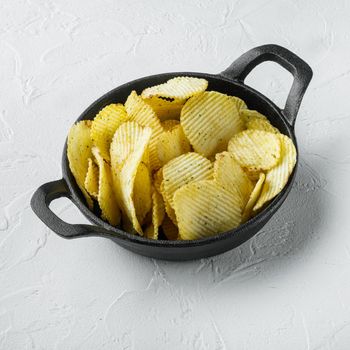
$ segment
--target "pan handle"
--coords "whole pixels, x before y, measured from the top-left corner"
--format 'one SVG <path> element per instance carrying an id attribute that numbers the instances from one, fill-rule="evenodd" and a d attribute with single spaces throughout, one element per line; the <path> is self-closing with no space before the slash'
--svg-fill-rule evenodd
<path id="1" fill-rule="evenodd" d="M 53 181 L 42 185 L 35 191 L 31 199 L 31 205 L 32 209 L 39 219 L 53 231 L 63 238 L 68 238 L 99 235 L 109 236 L 113 235 L 113 233 L 101 227 L 91 225 L 79 224 L 71 224 L 67 223 L 61 219 L 51 210 L 49 206 L 52 201 L 61 197 L 65 197 L 71 200 L 71 194 L 64 178 L 59 180 Z"/>
<path id="2" fill-rule="evenodd" d="M 291 89 L 288 95 L 284 109 L 282 111 L 290 125 L 294 127 L 296 117 L 304 94 L 309 84 L 313 74 L 312 70 L 308 64 L 292 52 L 278 45 L 269 44 L 254 48 L 243 54 L 225 70 L 220 75 L 226 78 L 233 79 L 243 83 L 248 74 L 257 66 L 261 63 L 267 61 L 271 61 L 279 64 L 291 73 L 294 79 Z"/>

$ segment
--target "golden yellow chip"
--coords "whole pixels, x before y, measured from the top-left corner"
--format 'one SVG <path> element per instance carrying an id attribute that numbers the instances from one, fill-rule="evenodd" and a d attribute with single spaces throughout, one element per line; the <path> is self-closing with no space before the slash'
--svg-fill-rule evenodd
<path id="1" fill-rule="evenodd" d="M 244 209 L 243 214 L 242 222 L 244 222 L 248 220 L 251 216 L 253 208 L 255 205 L 261 193 L 262 188 L 265 180 L 265 174 L 260 172 L 259 179 L 250 195 L 249 199 Z"/>
<path id="2" fill-rule="evenodd" d="M 157 146 L 158 156 L 161 166 L 165 165 L 167 163 L 171 160 L 183 154 L 191 151 L 191 145 L 186 137 L 180 124 L 178 124 L 171 129 L 162 133 L 159 137 Z"/>
<path id="3" fill-rule="evenodd" d="M 267 121 L 269 120 L 262 114 L 255 110 L 252 110 L 244 108 L 240 110 L 240 115 L 242 119 L 245 124 L 252 120 L 253 119 L 259 119 Z"/>
<path id="4" fill-rule="evenodd" d="M 190 152 L 173 159 L 163 167 L 163 175 L 164 193 L 167 200 L 172 208 L 174 204 L 173 197 L 175 192 L 183 186 L 192 182 L 202 180 L 213 178 L 213 167 L 211 162 L 204 157 L 194 152 Z"/>
<path id="5" fill-rule="evenodd" d="M 260 130 L 246 130 L 237 134 L 229 141 L 228 150 L 234 157 L 241 166 L 246 168 L 249 170 L 268 170 L 275 166 L 279 160 L 281 151 L 280 141 L 278 135 Z"/>
<path id="6" fill-rule="evenodd" d="M 134 149 L 124 161 L 121 168 L 118 164 L 114 164 L 114 155 L 111 151 L 111 164 L 114 175 L 114 185 L 118 200 L 119 200 L 121 209 L 124 214 L 131 222 L 135 230 L 141 235 L 143 234 L 142 229 L 137 217 L 135 206 L 133 200 L 135 178 L 139 167 L 146 151 L 152 135 L 152 129 L 148 127 L 143 127 L 138 139 L 135 143 Z"/>
<path id="7" fill-rule="evenodd" d="M 160 188 L 160 192 L 163 198 L 164 206 L 165 204 L 165 209 L 166 213 L 171 220 L 174 224 L 175 225 L 177 225 L 177 220 L 175 212 L 173 208 L 170 204 L 165 192 L 164 187 L 164 181 L 162 180 Z"/>
<path id="8" fill-rule="evenodd" d="M 244 208 L 249 198 L 251 192 L 253 188 L 253 184 L 248 177 L 241 167 L 234 158 L 229 152 L 223 152 L 216 155 L 216 159 L 214 163 L 214 179 L 221 185 L 228 190 L 233 191 L 238 191 L 242 200 L 242 209 Z"/>
<path id="9" fill-rule="evenodd" d="M 188 240 L 204 238 L 210 236 L 233 229 L 239 225 L 242 217 L 241 212 L 241 207 L 240 199 L 238 195 L 226 189 L 213 180 L 201 180 L 203 181 L 194 182 L 184 186 L 177 191 L 174 196 L 174 207 L 178 221 L 179 233 L 179 238 L 183 240 Z"/>
<path id="10" fill-rule="evenodd" d="M 83 120 L 73 125 L 70 130 L 68 135 L 67 144 L 67 155 L 70 169 L 75 179 L 78 186 L 82 192 L 86 200 L 88 206 L 91 210 L 93 207 L 93 202 L 90 196 L 84 187 L 85 179 L 87 173 L 88 167 L 88 159 L 92 157 L 92 153 L 91 150 L 92 146 L 92 142 L 90 137 L 90 133 L 91 121 Z"/>
<path id="11" fill-rule="evenodd" d="M 161 193 L 161 186 L 163 179 L 163 168 L 161 168 L 155 172 L 153 176 L 153 184 L 156 190 L 160 193 Z"/>
<path id="12" fill-rule="evenodd" d="M 245 102 L 241 99 L 235 96 L 231 96 L 231 98 L 235 101 L 236 105 L 237 108 L 239 112 L 244 109 L 247 109 L 247 106 Z"/>
<path id="13" fill-rule="evenodd" d="M 160 120 L 163 121 L 175 119 L 179 119 L 180 117 L 180 112 L 185 102 L 185 100 L 179 100 L 173 99 L 169 100 L 161 97 L 155 96 L 153 96 L 149 98 L 144 98 L 144 100 L 147 104 L 151 106 L 154 111 L 157 115 Z"/>
<path id="14" fill-rule="evenodd" d="M 111 225 L 115 226 L 120 223 L 121 215 L 119 207 L 117 203 L 116 196 L 113 187 L 113 183 L 110 165 L 104 160 L 97 147 L 93 147 L 92 152 L 95 158 L 99 168 L 99 178 L 98 195 L 97 199 L 101 210 L 101 215 L 102 219 L 107 220 Z"/>
<path id="15" fill-rule="evenodd" d="M 139 223 L 142 225 L 147 213 L 151 210 L 152 204 L 152 186 L 150 173 L 148 168 L 145 163 L 141 162 L 138 167 L 137 172 L 135 177 L 133 195 L 133 201 L 135 208 L 136 215 Z"/>
<path id="16" fill-rule="evenodd" d="M 85 188 L 91 197 L 97 200 L 98 195 L 99 181 L 99 171 L 98 167 L 93 161 L 90 157 L 88 160 L 88 168 L 85 179 L 84 184 Z"/>
<path id="17" fill-rule="evenodd" d="M 256 170 L 252 169 L 242 168 L 247 175 L 250 180 L 254 183 L 258 181 L 260 176 L 261 170 Z"/>
<path id="18" fill-rule="evenodd" d="M 273 133 L 279 134 L 279 130 L 273 126 L 271 124 L 268 120 L 266 120 L 259 118 L 251 118 L 251 119 L 247 121 L 246 125 L 247 129 L 261 130 Z"/>
<path id="19" fill-rule="evenodd" d="M 158 239 L 158 236 L 159 228 L 163 221 L 165 214 L 165 209 L 163 199 L 161 195 L 155 190 L 154 190 L 152 194 L 152 223 L 146 228 L 145 232 L 145 236 L 148 238 L 154 239 Z"/>
<path id="20" fill-rule="evenodd" d="M 177 240 L 178 238 L 178 229 L 177 227 L 168 216 L 165 216 L 161 226 L 164 234 L 168 240 Z"/>
<path id="21" fill-rule="evenodd" d="M 181 111 L 180 121 L 185 134 L 196 152 L 208 157 L 218 152 L 225 150 L 230 139 L 237 133 L 243 129 L 243 123 L 240 118 L 235 101 L 230 96 L 214 91 L 210 91 L 194 96 L 187 101 Z"/>
<path id="22" fill-rule="evenodd" d="M 152 108 L 145 102 L 142 99 L 134 90 L 128 97 L 125 103 L 125 107 L 127 112 L 130 119 L 131 120 L 135 121 L 141 125 L 146 126 L 152 128 L 152 135 L 149 147 L 149 151 L 150 163 L 151 170 L 157 169 L 161 166 L 157 154 L 157 147 L 158 139 L 162 132 L 164 131 L 159 119 Z"/>
<path id="23" fill-rule="evenodd" d="M 94 145 L 98 147 L 101 154 L 104 159 L 108 161 L 110 160 L 110 144 L 112 140 L 114 134 L 117 129 L 123 122 L 127 121 L 128 117 L 125 109 L 122 104 L 110 104 L 102 109 L 97 115 L 92 122 L 91 129 L 91 137 Z"/>
<path id="24" fill-rule="evenodd" d="M 168 131 L 172 129 L 176 126 L 180 124 L 180 122 L 178 120 L 170 119 L 169 120 L 163 121 L 161 124 L 164 130 L 164 131 Z"/>
<path id="25" fill-rule="evenodd" d="M 200 93 L 206 90 L 208 83 L 205 79 L 191 77 L 182 77 L 176 77 L 169 80 L 166 83 L 144 89 L 141 95 L 143 99 L 148 99 L 154 96 L 161 97 L 169 99 L 186 100 L 190 97 Z"/>
<path id="26" fill-rule="evenodd" d="M 273 168 L 267 172 L 265 182 L 259 198 L 256 204 L 253 209 L 255 211 L 261 208 L 265 203 L 269 201 L 281 192 L 288 181 L 289 177 L 293 170 L 296 162 L 296 150 L 294 145 L 291 139 L 285 135 L 278 135 L 281 142 L 281 157 L 278 164 Z"/>

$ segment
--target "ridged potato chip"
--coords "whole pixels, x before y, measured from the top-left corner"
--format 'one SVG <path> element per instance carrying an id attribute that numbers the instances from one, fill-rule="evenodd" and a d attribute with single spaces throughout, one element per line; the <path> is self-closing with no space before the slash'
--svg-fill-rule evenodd
<path id="1" fill-rule="evenodd" d="M 148 238 L 154 239 L 158 239 L 159 228 L 163 221 L 165 214 L 165 209 L 163 199 L 161 195 L 155 190 L 154 190 L 152 194 L 152 223 L 146 228 L 145 232 L 145 236 Z"/>
<path id="2" fill-rule="evenodd" d="M 148 168 L 145 163 L 141 162 L 138 167 L 134 182 L 133 197 L 133 201 L 135 208 L 136 215 L 139 223 L 142 225 L 147 213 L 151 210 L 152 204 L 152 185 L 150 173 Z"/>
<path id="3" fill-rule="evenodd" d="M 247 175 L 250 180 L 254 183 L 258 181 L 260 176 L 261 170 L 257 170 L 253 169 L 242 168 L 243 170 Z"/>
<path id="4" fill-rule="evenodd" d="M 178 238 L 178 234 L 179 232 L 177 227 L 167 215 L 164 218 L 164 219 L 161 226 L 162 229 L 164 234 L 168 240 L 177 240 Z"/>
<path id="5" fill-rule="evenodd" d="M 253 208 L 255 205 L 261 193 L 262 188 L 265 180 L 265 175 L 264 173 L 260 173 L 259 178 L 253 190 L 250 195 L 249 199 L 244 209 L 243 214 L 242 222 L 246 221 L 251 217 Z"/>
<path id="6" fill-rule="evenodd" d="M 281 152 L 280 140 L 278 136 L 275 134 L 259 130 L 246 130 L 237 134 L 229 141 L 228 150 L 234 157 L 241 166 L 246 168 L 249 170 L 268 170 L 275 166 L 279 160 Z"/>
<path id="7" fill-rule="evenodd" d="M 214 179 L 221 185 L 228 190 L 233 191 L 238 191 L 242 200 L 242 209 L 244 208 L 249 198 L 250 194 L 253 189 L 253 185 L 247 175 L 240 166 L 232 155 L 228 152 L 223 152 L 216 155 L 216 159 L 214 163 Z"/>
<path id="8" fill-rule="evenodd" d="M 93 207 L 93 202 L 90 196 L 84 187 L 85 179 L 87 173 L 88 167 L 88 159 L 92 158 L 92 154 L 91 150 L 92 146 L 92 142 L 90 137 L 90 133 L 91 121 L 87 120 L 83 120 L 73 125 L 70 130 L 68 135 L 67 144 L 67 155 L 70 169 L 75 179 L 78 186 L 82 192 L 86 200 L 88 206 L 91 210 Z"/>
<path id="9" fill-rule="evenodd" d="M 160 192 L 163 198 L 164 206 L 165 204 L 165 209 L 166 213 L 171 220 L 174 224 L 175 225 L 177 225 L 177 220 L 175 212 L 173 208 L 170 204 L 165 192 L 164 187 L 164 181 L 162 180 L 160 188 Z"/>
<path id="10" fill-rule="evenodd" d="M 138 170 L 151 139 L 152 129 L 148 127 L 143 127 L 138 139 L 135 143 L 134 149 L 124 161 L 121 168 L 116 164 L 114 164 L 114 153 L 111 152 L 111 160 L 112 170 L 114 174 L 114 186 L 121 209 L 124 214 L 131 222 L 135 230 L 141 235 L 143 235 L 142 229 L 137 217 L 135 206 L 133 200 L 135 178 Z"/>
<path id="11" fill-rule="evenodd" d="M 135 121 L 141 125 L 149 127 L 152 129 L 152 135 L 149 147 L 150 157 L 150 164 L 151 170 L 157 169 L 161 166 L 157 154 L 157 147 L 158 139 L 162 132 L 164 131 L 159 119 L 153 109 L 134 91 L 133 90 L 128 97 L 125 103 L 125 107 L 130 119 L 131 120 Z"/>
<path id="12" fill-rule="evenodd" d="M 247 109 L 247 106 L 245 102 L 241 99 L 235 96 L 231 96 L 231 98 L 235 101 L 237 109 L 239 112 L 244 109 Z"/>
<path id="13" fill-rule="evenodd" d="M 161 121 L 165 121 L 171 119 L 179 119 L 180 115 L 180 112 L 184 104 L 185 100 L 181 100 L 171 99 L 170 101 L 161 97 L 155 96 L 153 96 L 149 98 L 144 98 L 144 101 L 149 105 L 150 105 Z"/>
<path id="14" fill-rule="evenodd" d="M 246 108 L 244 108 L 240 110 L 240 115 L 242 119 L 245 124 L 254 119 L 259 119 L 267 121 L 269 120 L 262 114 L 255 110 L 251 110 Z"/>
<path id="15" fill-rule="evenodd" d="M 213 167 L 211 162 L 204 157 L 194 152 L 190 152 L 173 159 L 163 167 L 163 175 L 164 193 L 167 200 L 172 208 L 174 204 L 173 199 L 174 194 L 178 189 L 187 184 L 196 181 L 209 179 L 213 178 Z"/>
<path id="16" fill-rule="evenodd" d="M 281 192 L 287 183 L 296 163 L 296 150 L 294 145 L 291 139 L 285 135 L 280 134 L 279 136 L 281 145 L 281 157 L 278 164 L 267 172 L 265 182 L 261 192 L 261 194 L 256 204 L 253 209 L 255 211 L 261 208 L 265 204 Z"/>
<path id="17" fill-rule="evenodd" d="M 241 112 L 241 115 L 243 115 L 245 120 L 247 130 L 248 129 L 250 129 L 261 130 L 269 132 L 278 134 L 279 130 L 273 126 L 271 124 L 267 118 L 259 112 L 250 110 L 246 110 Z"/>
<path id="18" fill-rule="evenodd" d="M 96 201 L 98 196 L 99 180 L 99 171 L 98 167 L 90 157 L 88 160 L 88 168 L 85 179 L 84 184 L 86 190 L 92 198 L 96 199 Z"/>
<path id="19" fill-rule="evenodd" d="M 180 124 L 179 124 L 164 132 L 159 136 L 157 146 L 158 156 L 161 166 L 165 165 L 171 160 L 181 155 L 182 154 L 187 153 L 191 151 L 191 145 L 186 137 Z"/>
<path id="20" fill-rule="evenodd" d="M 185 104 L 181 111 L 180 121 L 185 134 L 196 152 L 208 157 L 218 152 L 225 150 L 230 139 L 237 133 L 243 130 L 243 123 L 240 118 L 235 101 L 230 96 L 214 91 L 209 91 L 195 96 L 189 99 Z"/>
<path id="21" fill-rule="evenodd" d="M 238 226 L 241 222 L 242 216 L 240 199 L 238 195 L 226 189 L 213 180 L 203 180 L 185 185 L 177 191 L 174 196 L 174 206 L 178 222 L 179 234 L 179 238 L 183 240 L 188 240 L 204 238 L 210 236 L 230 230 Z"/>
<path id="22" fill-rule="evenodd" d="M 208 83 L 205 79 L 190 77 L 182 76 L 184 77 L 176 77 L 169 80 L 165 83 L 145 89 L 141 95 L 143 99 L 148 99 L 154 96 L 166 98 L 168 99 L 185 100 L 192 96 L 193 96 L 206 90 Z"/>
<path id="23" fill-rule="evenodd" d="M 98 195 L 97 199 L 101 210 L 101 215 L 102 219 L 107 220 L 111 225 L 115 226 L 120 223 L 121 215 L 119 207 L 116 198 L 113 187 L 113 183 L 110 165 L 104 160 L 97 147 L 93 147 L 92 152 L 95 158 L 99 168 L 99 174 Z"/>
<path id="24" fill-rule="evenodd" d="M 170 119 L 169 120 L 163 121 L 161 124 L 164 130 L 164 131 L 168 131 L 172 129 L 176 126 L 180 124 L 180 122 L 178 120 Z"/>
<path id="25" fill-rule="evenodd" d="M 91 129 L 91 137 L 94 145 L 99 148 L 101 154 L 104 159 L 108 161 L 110 160 L 110 144 L 112 140 L 114 134 L 117 129 L 123 122 L 127 121 L 128 117 L 125 109 L 122 104 L 110 104 L 102 109 L 97 115 L 92 122 Z"/>
<path id="26" fill-rule="evenodd" d="M 160 168 L 154 173 L 153 178 L 153 184 L 156 190 L 160 193 L 161 193 L 161 186 L 163 179 L 163 168 Z"/>

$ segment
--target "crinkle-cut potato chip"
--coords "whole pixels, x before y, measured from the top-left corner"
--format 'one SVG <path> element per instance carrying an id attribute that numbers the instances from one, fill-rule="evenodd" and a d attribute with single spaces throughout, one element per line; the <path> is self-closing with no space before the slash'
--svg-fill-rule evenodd
<path id="1" fill-rule="evenodd" d="M 240 199 L 238 195 L 226 189 L 213 180 L 202 180 L 185 185 L 177 191 L 174 196 L 174 206 L 178 222 L 179 234 L 179 238 L 183 240 L 188 240 L 204 238 L 210 236 L 233 229 L 239 225 L 242 217 L 242 213 Z"/>
<path id="2" fill-rule="evenodd" d="M 107 220 L 111 225 L 115 226 L 120 223 L 121 215 L 120 211 L 113 188 L 113 183 L 110 165 L 104 160 L 97 147 L 93 147 L 92 152 L 95 158 L 99 168 L 99 174 L 98 195 L 97 199 L 101 210 L 101 215 L 102 219 Z"/>
<path id="3" fill-rule="evenodd" d="M 181 100 L 173 99 L 169 100 L 161 97 L 155 96 L 151 96 L 153 97 L 143 99 L 147 104 L 151 106 L 154 111 L 157 115 L 160 120 L 163 121 L 174 119 L 179 119 L 180 115 L 180 112 L 184 104 L 185 100 Z"/>
<path id="4" fill-rule="evenodd" d="M 67 155 L 70 169 L 75 179 L 78 186 L 82 192 L 86 200 L 88 206 L 91 210 L 93 207 L 93 202 L 90 196 L 86 190 L 84 186 L 86 174 L 88 169 L 88 159 L 92 157 L 92 153 L 91 150 L 92 146 L 92 142 L 90 137 L 90 133 L 91 121 L 83 120 L 73 125 L 70 130 L 68 135 L 67 144 Z"/>
<path id="5" fill-rule="evenodd" d="M 247 109 L 247 106 L 245 102 L 241 99 L 235 96 L 231 96 L 231 98 L 235 101 L 237 109 L 239 112 L 244 109 Z"/>
<path id="6" fill-rule="evenodd" d="M 269 120 L 262 114 L 255 110 L 246 109 L 242 109 L 241 111 L 240 109 L 240 115 L 244 123 L 246 123 L 252 120 L 253 119 L 259 119 L 267 121 Z"/>
<path id="7" fill-rule="evenodd" d="M 110 104 L 102 109 L 96 116 L 92 122 L 91 129 L 91 137 L 94 145 L 98 147 L 103 158 L 108 161 L 110 160 L 110 145 L 114 134 L 117 129 L 123 122 L 127 121 L 128 117 L 125 109 L 122 104 Z"/>
<path id="8" fill-rule="evenodd" d="M 171 129 L 162 133 L 159 137 L 157 147 L 158 154 L 158 158 L 162 166 L 166 164 L 171 160 L 181 155 L 182 154 L 187 153 L 191 151 L 191 145 L 186 137 L 180 124 L 178 124 Z"/>
<path id="9" fill-rule="evenodd" d="M 264 185 L 261 192 L 260 196 L 256 204 L 253 209 L 255 211 L 261 208 L 265 204 L 281 192 L 287 183 L 296 163 L 296 150 L 294 145 L 291 139 L 285 135 L 280 134 L 279 136 L 281 143 L 281 156 L 278 164 L 267 172 Z"/>
<path id="10" fill-rule="evenodd" d="M 156 190 L 160 193 L 161 193 L 161 186 L 163 179 L 163 168 L 160 168 L 154 173 L 153 178 L 153 184 Z"/>
<path id="11" fill-rule="evenodd" d="M 279 134 L 280 133 L 278 129 L 271 125 L 271 123 L 267 120 L 266 120 L 259 118 L 252 118 L 246 122 L 246 125 L 247 129 L 262 130 L 268 132 Z"/>
<path id="12" fill-rule="evenodd" d="M 229 141 L 228 150 L 234 157 L 241 166 L 246 168 L 249 170 L 268 170 L 276 165 L 280 157 L 281 151 L 280 140 L 278 135 L 260 130 L 246 130 L 237 134 Z"/>
<path id="13" fill-rule="evenodd" d="M 145 236 L 148 238 L 154 239 L 158 239 L 159 228 L 163 221 L 165 214 L 165 209 L 163 199 L 161 195 L 155 190 L 154 190 L 152 194 L 152 223 L 146 228 L 145 232 Z"/>
<path id="14" fill-rule="evenodd" d="M 216 155 L 216 159 L 214 163 L 214 179 L 221 185 L 228 190 L 233 191 L 238 191 L 242 200 L 242 210 L 247 202 L 249 198 L 251 192 L 253 188 L 253 185 L 247 175 L 240 166 L 232 155 L 228 152 L 223 152 Z"/>
<path id="15" fill-rule="evenodd" d="M 249 199 L 244 209 L 243 214 L 242 222 L 246 221 L 252 216 L 252 212 L 253 208 L 257 201 L 261 193 L 262 188 L 265 180 L 265 175 L 264 173 L 260 173 L 259 178 L 254 188 L 249 197 Z"/>
<path id="16" fill-rule="evenodd" d="M 164 130 L 164 131 L 168 131 L 172 129 L 176 126 L 180 124 L 179 120 L 169 119 L 170 120 L 163 121 L 161 124 Z"/>
<path id="17" fill-rule="evenodd" d="M 171 220 L 174 224 L 175 225 L 177 225 L 177 220 L 175 212 L 173 208 L 170 204 L 166 195 L 164 188 L 164 181 L 161 182 L 160 191 L 161 195 L 162 195 L 166 213 Z"/>
<path id="18" fill-rule="evenodd" d="M 147 213 L 151 210 L 152 204 L 152 186 L 150 173 L 148 168 L 145 163 L 141 162 L 138 167 L 137 172 L 135 177 L 133 193 L 133 201 L 135 208 L 136 214 L 138 221 L 142 226 Z"/>
<path id="19" fill-rule="evenodd" d="M 178 238 L 178 230 L 177 226 L 173 223 L 171 219 L 166 215 L 164 218 L 164 219 L 161 226 L 164 234 L 168 240 L 177 240 Z"/>
<path id="20" fill-rule="evenodd" d="M 161 166 L 157 154 L 157 145 L 160 134 L 164 131 L 159 119 L 153 109 L 134 91 L 133 90 L 128 97 L 125 103 L 125 107 L 130 119 L 138 123 L 143 126 L 146 126 L 152 128 L 152 135 L 149 147 L 149 151 L 150 163 L 151 170 L 157 169 Z"/>
<path id="21" fill-rule="evenodd" d="M 192 96 L 200 93 L 206 90 L 208 84 L 207 80 L 199 78 L 189 77 L 184 76 L 182 77 L 176 77 L 169 80 L 165 83 L 155 86 L 147 88 L 143 90 L 141 95 L 143 99 L 148 99 L 154 96 L 160 97 L 168 99 L 185 100 Z"/>
<path id="22" fill-rule="evenodd" d="M 243 123 L 239 115 L 236 104 L 232 97 L 215 91 L 209 91 L 195 96 L 189 99 L 185 104 L 181 111 L 180 121 L 185 134 L 196 152 L 208 157 L 218 152 L 225 150 L 230 139 L 237 133 L 243 130 Z"/>
<path id="23" fill-rule="evenodd" d="M 190 152 L 173 159 L 163 167 L 163 177 L 164 193 L 167 200 L 172 208 L 174 204 L 173 197 L 176 191 L 183 186 L 192 182 L 201 180 L 212 179 L 213 177 L 213 167 L 211 162 L 203 156 L 193 152 Z"/>
<path id="24" fill-rule="evenodd" d="M 152 129 L 149 127 L 144 127 L 135 145 L 133 152 L 131 152 L 123 164 L 120 170 L 118 172 L 118 166 L 114 164 L 112 156 L 111 159 L 112 172 L 115 174 L 114 181 L 115 188 L 121 209 L 124 214 L 131 222 L 135 230 L 141 235 L 143 235 L 142 229 L 137 217 L 135 206 L 133 200 L 135 178 L 140 164 L 141 163 L 150 141 L 152 133 Z"/>
<path id="25" fill-rule="evenodd" d="M 99 171 L 98 167 L 90 157 L 88 160 L 88 168 L 85 179 L 84 184 L 86 190 L 92 198 L 96 199 L 97 201 L 99 186 Z"/>

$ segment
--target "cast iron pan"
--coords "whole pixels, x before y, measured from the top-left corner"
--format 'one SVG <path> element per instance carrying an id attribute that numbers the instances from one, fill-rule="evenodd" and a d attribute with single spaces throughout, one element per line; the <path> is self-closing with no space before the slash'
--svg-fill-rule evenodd
<path id="1" fill-rule="evenodd" d="M 242 55 L 223 72 L 216 75 L 201 73 L 185 72 L 167 73 L 150 76 L 135 80 L 118 87 L 104 95 L 84 111 L 77 121 L 85 119 L 93 119 L 99 110 L 109 103 L 124 103 L 130 92 L 135 89 L 139 94 L 144 88 L 162 83 L 175 76 L 192 76 L 206 79 L 209 83 L 208 90 L 214 90 L 239 97 L 245 101 L 250 109 L 256 110 L 267 116 L 272 124 L 292 139 L 297 147 L 294 131 L 295 120 L 303 96 L 312 77 L 312 71 L 308 64 L 286 49 L 277 45 L 264 45 L 255 48 Z M 70 170 L 68 164 L 65 144 L 62 159 L 62 179 L 47 183 L 38 188 L 32 197 L 31 206 L 36 215 L 52 230 L 64 238 L 75 238 L 93 236 L 98 236 L 108 238 L 129 250 L 142 255 L 159 259 L 183 261 L 207 257 L 219 254 L 238 246 L 252 237 L 269 221 L 283 202 L 291 189 L 295 176 L 294 170 L 285 188 L 266 208 L 253 218 L 236 229 L 208 238 L 190 241 L 177 241 L 153 240 L 130 234 L 110 225 L 99 218 L 94 212 L 89 210 Z M 289 71 L 295 77 L 283 111 L 279 108 L 265 96 L 244 84 L 244 80 L 252 69 L 264 61 L 274 61 Z M 63 221 L 50 210 L 49 206 L 52 201 L 60 197 L 67 197 L 74 203 L 93 225 L 79 224 L 69 224 Z"/>

